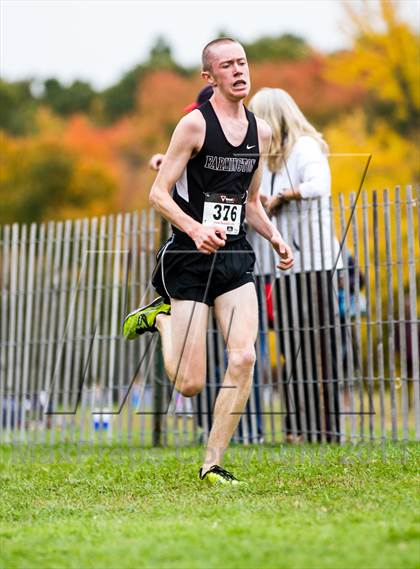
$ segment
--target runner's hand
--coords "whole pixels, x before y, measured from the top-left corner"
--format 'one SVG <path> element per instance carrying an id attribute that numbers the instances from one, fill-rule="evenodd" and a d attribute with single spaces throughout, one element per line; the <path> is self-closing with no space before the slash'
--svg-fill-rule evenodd
<path id="1" fill-rule="evenodd" d="M 221 226 L 205 226 L 201 225 L 192 233 L 191 238 L 193 239 L 198 251 L 207 254 L 215 253 L 220 248 L 224 246 L 226 241 L 226 234 L 225 229 Z"/>
<path id="2" fill-rule="evenodd" d="M 266 209 L 267 213 L 270 217 L 275 215 L 278 213 L 281 206 L 284 202 L 284 200 L 281 195 L 276 195 L 266 201 Z"/>
<path id="3" fill-rule="evenodd" d="M 159 170 L 163 160 L 164 156 L 163 154 L 157 153 L 159 154 L 154 154 L 150 159 L 149 163 L 149 167 L 153 170 L 157 171 Z"/>
<path id="4" fill-rule="evenodd" d="M 278 236 L 274 236 L 271 240 L 271 244 L 276 251 L 280 257 L 280 261 L 278 265 L 277 265 L 279 269 L 285 270 L 290 269 L 294 263 L 294 259 L 292 251 L 290 247 L 284 242 L 282 238 Z"/>
<path id="5" fill-rule="evenodd" d="M 260 194 L 260 200 L 264 208 L 266 209 L 269 199 L 269 197 L 265 195 Z"/>

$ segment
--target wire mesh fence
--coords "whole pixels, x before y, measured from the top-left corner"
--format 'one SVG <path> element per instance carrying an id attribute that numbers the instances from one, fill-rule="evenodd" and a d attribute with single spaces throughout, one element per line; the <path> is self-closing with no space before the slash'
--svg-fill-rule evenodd
<path id="1" fill-rule="evenodd" d="M 207 385 L 201 394 L 189 400 L 175 392 L 165 375 L 158 335 L 145 335 L 132 342 L 124 341 L 121 331 L 125 313 L 151 301 L 155 294 L 150 284 L 157 249 L 168 227 L 151 210 L 97 218 L 1 227 L 0 403 L 1 407 L 0 440 L 5 443 L 114 442 L 145 445 L 183 445 L 206 441 L 212 422 L 212 411 L 227 366 L 226 344 L 211 313 L 207 336 Z M 325 225 L 324 205 L 318 200 L 296 203 L 298 223 L 292 245 L 297 248 L 307 238 L 313 267 L 308 270 L 302 255 L 294 273 L 276 275 L 274 256 L 270 260 L 272 272 L 256 271 L 255 278 L 260 307 L 259 332 L 256 344 L 257 359 L 250 399 L 233 440 L 246 443 L 295 441 L 336 442 L 378 440 L 411 440 L 420 439 L 419 328 L 417 304 L 419 249 L 419 211 L 417 194 L 410 187 L 336 198 L 328 203 L 329 223 Z M 322 258 L 336 235 L 341 245 L 340 264 L 317 270 L 312 261 L 318 247 Z M 256 244 L 257 267 L 261 252 Z"/>

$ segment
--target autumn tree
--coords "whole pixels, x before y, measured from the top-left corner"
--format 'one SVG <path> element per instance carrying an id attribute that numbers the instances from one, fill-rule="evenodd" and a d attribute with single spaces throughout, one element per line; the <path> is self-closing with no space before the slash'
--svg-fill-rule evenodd
<path id="1" fill-rule="evenodd" d="M 418 131 L 420 114 L 420 88 L 419 71 L 420 43 L 418 35 L 409 23 L 402 20 L 398 10 L 398 3 L 392 0 L 380 0 L 379 4 L 364 1 L 361 9 L 350 2 L 343 2 L 352 43 L 352 49 L 336 56 L 331 63 L 328 76 L 345 85 L 360 84 L 370 93 L 366 108 L 368 118 L 372 123 L 378 118 L 382 118 L 391 123 L 396 130 L 403 134 L 414 135 Z"/>
<path id="2" fill-rule="evenodd" d="M 96 215 L 108 213 L 114 209 L 113 198 L 117 189 L 117 178 L 110 165 L 110 161 L 101 151 L 95 150 L 94 136 L 86 136 L 82 130 L 77 143 L 62 130 L 56 132 L 52 129 L 36 136 L 15 138 L 0 132 L 0 154 L 1 158 L 0 179 L 0 224 L 16 222 L 31 222 L 88 215 Z M 86 147 L 89 151 L 83 152 Z"/>

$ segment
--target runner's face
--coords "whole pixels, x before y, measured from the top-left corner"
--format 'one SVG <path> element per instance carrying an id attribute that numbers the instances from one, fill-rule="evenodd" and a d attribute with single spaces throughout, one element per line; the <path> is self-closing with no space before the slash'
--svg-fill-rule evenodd
<path id="1" fill-rule="evenodd" d="M 240 44 L 232 43 L 215 45 L 212 50 L 212 71 L 210 74 L 214 79 L 219 91 L 224 94 L 224 96 L 230 100 L 236 101 L 244 99 L 249 93 L 250 89 L 250 81 L 248 64 L 244 50 Z"/>

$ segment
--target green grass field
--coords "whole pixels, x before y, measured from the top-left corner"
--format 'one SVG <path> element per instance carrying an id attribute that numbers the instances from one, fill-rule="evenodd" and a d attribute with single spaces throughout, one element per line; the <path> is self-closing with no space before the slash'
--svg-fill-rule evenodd
<path id="1" fill-rule="evenodd" d="M 417 475 L 420 456 L 419 446 L 399 445 L 346 447 L 292 446 L 232 447 L 225 463 L 237 476 L 248 480 L 249 485 L 243 488 L 207 487 L 197 480 L 202 450 L 198 448 L 179 449 L 89 448 L 56 447 L 31 450 L 6 448 L 1 449 L 0 555 L 2 568 L 168 568 L 307 568 L 408 569 L 420 566 L 419 500 Z"/>

